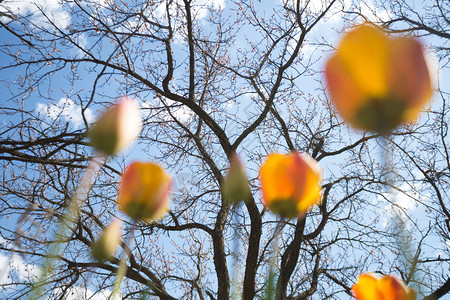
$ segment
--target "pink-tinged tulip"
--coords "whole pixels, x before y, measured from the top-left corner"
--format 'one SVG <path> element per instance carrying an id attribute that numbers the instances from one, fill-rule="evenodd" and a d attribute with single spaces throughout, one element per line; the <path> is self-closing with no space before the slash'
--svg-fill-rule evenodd
<path id="1" fill-rule="evenodd" d="M 251 193 L 249 187 L 249 183 L 246 174 L 242 165 L 237 155 L 235 153 L 230 161 L 230 166 L 229 170 L 228 175 L 224 180 L 222 187 L 222 192 L 225 199 L 231 203 L 238 203 L 245 200 L 249 197 Z"/>
<path id="2" fill-rule="evenodd" d="M 389 275 L 383 276 L 373 273 L 367 273 L 359 276 L 358 281 L 352 288 L 353 296 L 359 300 L 416 300 L 416 292 L 412 289 L 407 287 L 403 281 L 395 277 Z"/>
<path id="3" fill-rule="evenodd" d="M 405 37 L 396 38 L 390 37 L 383 31 L 377 27 L 370 25 L 361 25 L 346 34 L 335 53 L 326 64 L 325 74 L 331 99 L 341 116 L 354 127 L 384 133 L 388 133 L 403 122 L 411 122 L 415 120 L 419 112 L 432 97 L 432 83 L 422 44 L 416 39 Z"/>
<path id="4" fill-rule="evenodd" d="M 133 162 L 128 166 L 123 174 L 118 197 L 119 209 L 125 213 L 133 219 L 146 221 L 159 219 L 168 211 L 169 203 L 169 195 L 171 183 L 171 177 L 158 164 L 146 162 Z"/>
<path id="5" fill-rule="evenodd" d="M 120 151 L 132 143 L 139 136 L 142 126 L 142 118 L 137 103 L 131 98 L 125 96 L 103 113 L 91 129 L 90 136 L 91 145 L 99 151 L 107 155 L 113 155 Z"/>
<path id="6" fill-rule="evenodd" d="M 92 247 L 92 256 L 99 261 L 104 261 L 113 258 L 117 250 L 121 237 L 121 220 L 115 220 L 106 228 L 97 240 Z"/>
<path id="7" fill-rule="evenodd" d="M 300 155 L 296 151 L 286 155 L 278 154 L 271 154 L 262 166 L 260 170 L 260 177 L 262 188 L 263 198 L 263 202 L 265 206 L 270 208 L 272 212 L 288 218 L 292 218 L 300 216 L 321 199 L 321 170 L 316 161 L 311 157 L 305 153 Z"/>

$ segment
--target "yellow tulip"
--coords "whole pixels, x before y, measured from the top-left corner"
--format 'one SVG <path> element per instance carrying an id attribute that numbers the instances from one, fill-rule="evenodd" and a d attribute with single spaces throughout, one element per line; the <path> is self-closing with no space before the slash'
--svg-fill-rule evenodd
<path id="1" fill-rule="evenodd" d="M 407 287 L 403 281 L 395 277 L 388 275 L 381 277 L 380 275 L 373 273 L 367 273 L 359 276 L 358 281 L 352 288 L 352 291 L 355 298 L 359 300 L 416 300 L 416 291 Z"/>
<path id="2" fill-rule="evenodd" d="M 134 100 L 128 97 L 124 97 L 117 103 L 113 105 L 101 115 L 97 122 L 94 124 L 89 133 L 91 145 L 99 151 L 107 155 L 113 155 L 132 143 L 139 136 L 142 126 L 142 119 L 139 108 Z"/>
<path id="3" fill-rule="evenodd" d="M 128 166 L 123 174 L 118 197 L 118 201 L 119 209 L 135 220 L 156 220 L 162 217 L 168 211 L 169 203 L 169 195 L 171 183 L 171 177 L 159 165 L 154 163 L 134 162 Z"/>
<path id="4" fill-rule="evenodd" d="M 390 37 L 382 30 L 374 26 L 365 24 L 357 27 L 344 36 L 335 54 L 328 60 L 325 70 L 325 74 L 331 99 L 341 116 L 355 128 L 387 133 L 403 122 L 410 122 L 415 120 L 419 112 L 430 99 L 432 95 L 432 83 L 422 44 L 416 39 L 405 37 L 396 38 Z"/>
<path id="5" fill-rule="evenodd" d="M 316 203 L 320 202 L 321 182 L 321 170 L 316 161 L 305 153 L 301 155 L 296 152 L 284 155 L 280 154 L 274 154 L 270 155 L 260 169 L 260 178 L 262 187 L 263 201 L 264 205 L 269 208 L 273 212 L 287 218 L 293 218 L 303 214 Z"/>

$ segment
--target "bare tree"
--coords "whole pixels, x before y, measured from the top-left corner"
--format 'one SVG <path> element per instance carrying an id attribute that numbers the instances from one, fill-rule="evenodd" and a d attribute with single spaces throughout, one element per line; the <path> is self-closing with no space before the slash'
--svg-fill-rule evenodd
<path id="1" fill-rule="evenodd" d="M 45 290 L 47 297 L 64 299 L 81 290 L 86 298 L 110 291 L 122 250 L 110 261 L 98 262 L 90 256 L 90 247 L 100 232 L 115 217 L 129 220 L 118 212 L 116 204 L 117 184 L 125 165 L 132 159 L 160 161 L 174 176 L 171 211 L 159 222 L 138 224 L 132 242 L 122 242 L 121 248 L 131 247 L 122 298 L 136 299 L 143 296 L 165 299 L 228 299 L 233 291 L 244 299 L 263 299 L 268 282 L 268 267 L 275 256 L 277 288 L 281 299 L 339 299 L 350 297 L 352 286 L 360 273 L 372 271 L 397 275 L 428 299 L 441 297 L 449 291 L 449 196 L 450 158 L 448 152 L 447 125 L 449 121 L 448 91 L 443 87 L 436 92 L 434 105 L 415 125 L 403 126 L 383 141 L 377 134 L 353 131 L 338 117 L 326 93 L 320 70 L 339 32 L 350 23 L 368 17 L 359 5 L 348 7 L 346 1 L 283 1 L 263 4 L 256 1 L 208 1 L 178 0 L 148 1 L 76 0 L 22 5 L 19 11 L 13 2 L 1 1 L 1 76 L 2 84 L 0 154 L 2 169 L 0 190 L 2 255 L 11 255 L 13 262 L 26 261 L 30 277 L 46 256 L 55 228 L 88 161 L 95 157 L 86 137 L 95 115 L 121 95 L 131 95 L 140 101 L 145 118 L 143 131 L 130 156 L 123 155 L 107 159 L 82 209 L 76 228 L 59 258 L 58 266 Z M 322 202 L 302 218 L 290 220 L 278 218 L 264 209 L 260 200 L 258 168 L 270 152 L 305 151 L 318 160 L 324 171 Z M 240 154 L 250 180 L 252 196 L 240 205 L 232 205 L 222 197 L 220 189 L 233 152 Z M 3 294 L 10 298 L 22 298 L 30 292 L 32 279 L 11 267 L 2 281 Z M 448 28 L 425 22 L 429 16 L 426 10 L 416 14 L 423 27 L 405 18 L 394 18 L 382 24 L 409 31 L 424 30 L 444 38 Z M 396 183 L 387 180 L 382 153 L 389 151 Z M 446 21 L 448 8 L 446 2 L 438 2 L 436 16 Z M 404 13 L 408 4 L 395 2 L 394 6 Z M 438 49 L 446 49 L 446 41 L 439 40 Z M 133 225 L 126 222 L 125 236 Z M 278 247 L 273 246 L 278 233 L 280 237 Z"/>

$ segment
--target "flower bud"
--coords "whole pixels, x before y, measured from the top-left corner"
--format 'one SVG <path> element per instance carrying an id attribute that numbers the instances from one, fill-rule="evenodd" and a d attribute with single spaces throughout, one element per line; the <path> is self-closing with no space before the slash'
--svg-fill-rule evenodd
<path id="1" fill-rule="evenodd" d="M 361 25 L 346 34 L 342 40 L 335 54 L 328 60 L 325 70 L 325 74 L 331 99 L 341 116 L 355 128 L 369 130 L 381 133 L 388 133 L 403 122 L 411 122 L 415 120 L 419 112 L 432 96 L 432 82 L 422 44 L 416 39 L 404 37 L 398 38 L 388 37 L 386 33 L 377 27 L 370 25 Z"/>
<path id="2" fill-rule="evenodd" d="M 263 198 L 263 202 L 265 206 L 270 208 L 271 211 L 283 217 L 292 218 L 302 215 L 312 206 L 320 201 L 321 183 L 321 170 L 314 159 L 305 153 L 301 155 L 296 152 L 284 155 L 280 154 L 271 154 L 262 166 L 260 170 L 260 177 L 262 188 Z"/>
<path id="3" fill-rule="evenodd" d="M 111 259 L 114 256 L 121 238 L 121 220 L 114 220 L 109 226 L 105 228 L 103 232 L 97 240 L 92 247 L 92 256 L 99 261 L 103 261 Z"/>
<path id="4" fill-rule="evenodd" d="M 228 175 L 224 180 L 222 184 L 222 192 L 225 199 L 231 203 L 235 204 L 246 200 L 250 195 L 249 183 L 243 167 L 237 155 L 235 153 L 230 161 L 230 166 L 229 170 Z"/>
<path id="5" fill-rule="evenodd" d="M 168 211 L 169 203 L 169 194 L 171 183 L 171 177 L 157 164 L 153 163 L 133 162 L 128 166 L 123 174 L 118 197 L 118 202 L 120 210 L 127 214 L 131 218 L 137 220 L 156 220 L 162 217 Z"/>
<path id="6" fill-rule="evenodd" d="M 381 277 L 380 275 L 373 273 L 367 273 L 359 276 L 358 281 L 352 288 L 353 296 L 359 300 L 416 300 L 416 292 L 412 289 L 407 287 L 403 281 L 395 277 L 388 275 Z"/>
<path id="7" fill-rule="evenodd" d="M 89 134 L 91 145 L 99 151 L 107 155 L 113 155 L 132 143 L 138 136 L 142 127 L 142 119 L 139 108 L 134 100 L 128 97 L 124 97 L 117 103 L 113 105 L 101 115 L 97 122 L 92 127 Z"/>

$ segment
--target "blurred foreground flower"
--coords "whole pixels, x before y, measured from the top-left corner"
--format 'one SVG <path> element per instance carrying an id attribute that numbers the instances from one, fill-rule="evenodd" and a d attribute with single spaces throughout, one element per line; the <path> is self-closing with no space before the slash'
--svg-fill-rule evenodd
<path id="1" fill-rule="evenodd" d="M 275 213 L 288 218 L 294 218 L 304 213 L 316 203 L 320 202 L 321 180 L 321 170 L 316 161 L 305 153 L 301 155 L 296 152 L 284 155 L 280 154 L 273 154 L 269 156 L 263 165 L 260 170 L 260 178 L 262 187 L 263 199 L 264 205 L 269 208 Z"/>
<path id="2" fill-rule="evenodd" d="M 222 192 L 226 200 L 232 203 L 239 203 L 240 201 L 244 201 L 248 198 L 250 194 L 249 183 L 243 167 L 237 155 L 235 153 L 230 162 L 230 166 L 229 170 L 228 175 L 225 179 L 222 185 Z"/>
<path id="3" fill-rule="evenodd" d="M 118 197 L 118 202 L 120 210 L 124 212 L 133 219 L 138 220 L 155 220 L 160 218 L 168 211 L 169 201 L 169 194 L 171 182 L 171 177 L 157 164 L 153 163 L 133 162 L 126 169 L 122 176 L 122 180 Z"/>
<path id="4" fill-rule="evenodd" d="M 94 244 L 92 248 L 92 256 L 97 260 L 101 262 L 102 261 L 108 260 L 112 258 L 117 250 L 121 237 L 121 220 L 115 220 L 106 228 Z"/>
<path id="5" fill-rule="evenodd" d="M 97 122 L 93 126 L 90 131 L 90 137 L 91 145 L 99 151 L 107 155 L 113 155 L 132 143 L 138 136 L 142 127 L 142 119 L 139 108 L 134 100 L 128 97 L 124 97 L 117 103 L 113 105 L 101 115 Z"/>
<path id="6" fill-rule="evenodd" d="M 410 122 L 415 120 L 420 110 L 430 100 L 432 93 L 432 83 L 422 44 L 414 38 L 390 38 L 379 28 L 369 25 L 360 25 L 345 35 L 341 42 L 337 51 L 328 61 L 325 70 L 325 74 L 332 101 L 343 118 L 356 128 L 374 131 L 382 133 L 388 133 L 402 122 Z"/>
<path id="7" fill-rule="evenodd" d="M 389 275 L 382 277 L 380 275 L 373 273 L 367 273 L 359 276 L 358 281 L 352 288 L 354 297 L 359 300 L 416 300 L 416 293 L 414 290 L 407 287 L 404 282 L 397 278 Z"/>

